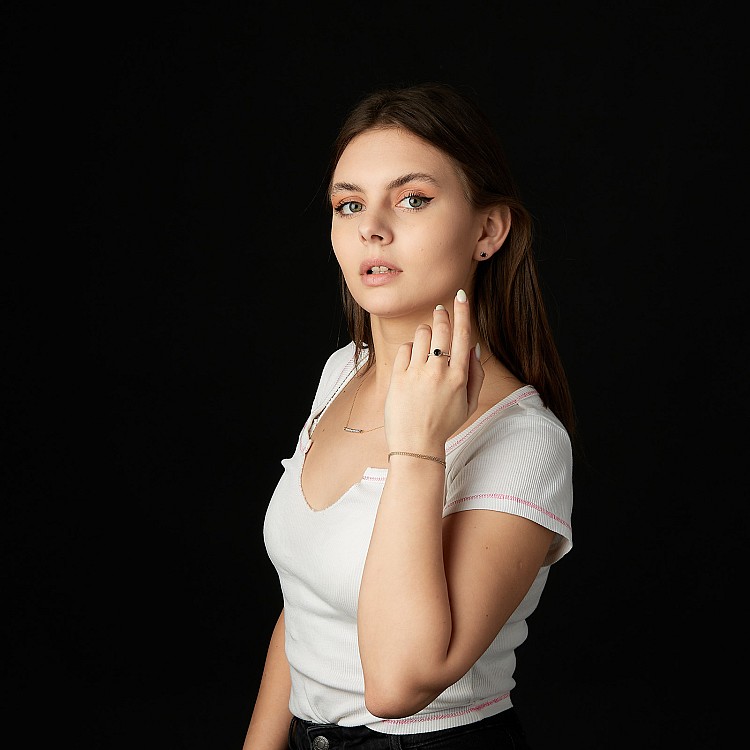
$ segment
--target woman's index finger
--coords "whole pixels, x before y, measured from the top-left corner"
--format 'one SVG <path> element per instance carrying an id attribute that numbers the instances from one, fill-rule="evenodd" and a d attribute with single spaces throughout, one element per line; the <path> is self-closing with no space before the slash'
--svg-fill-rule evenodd
<path id="1" fill-rule="evenodd" d="M 470 308 L 466 294 L 463 290 L 459 290 L 454 300 L 453 327 L 453 331 L 451 353 L 451 359 L 455 358 L 464 364 L 468 362 L 468 356 L 473 344 Z"/>

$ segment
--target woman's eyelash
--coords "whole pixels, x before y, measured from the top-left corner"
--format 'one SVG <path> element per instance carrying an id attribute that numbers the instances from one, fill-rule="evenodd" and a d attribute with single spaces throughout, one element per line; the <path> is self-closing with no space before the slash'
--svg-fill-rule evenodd
<path id="1" fill-rule="evenodd" d="M 334 206 L 334 210 L 336 213 L 343 214 L 345 207 L 352 205 L 350 204 L 355 204 L 360 206 L 362 205 L 359 201 L 349 200 L 345 200 Z M 352 215 L 354 213 L 358 213 L 359 211 L 353 212 L 344 215 Z"/>
<path id="2" fill-rule="evenodd" d="M 423 203 L 425 205 L 429 204 L 433 199 L 433 197 L 428 197 L 424 195 L 416 193 L 412 193 L 404 196 L 398 203 L 402 203 L 406 200 L 414 198 L 420 199 Z M 419 210 L 425 206 L 414 207 L 405 206 L 406 210 Z"/>

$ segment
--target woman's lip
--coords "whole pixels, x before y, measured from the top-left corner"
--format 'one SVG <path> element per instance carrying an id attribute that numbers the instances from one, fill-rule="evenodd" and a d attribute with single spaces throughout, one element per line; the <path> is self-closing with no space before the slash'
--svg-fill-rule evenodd
<path id="1" fill-rule="evenodd" d="M 360 275 L 375 275 L 368 272 L 374 267 L 386 267 L 392 271 L 399 272 L 402 270 L 389 263 L 377 258 L 374 259 L 369 259 L 363 262 L 360 266 Z"/>
<path id="2" fill-rule="evenodd" d="M 396 279 L 401 272 L 394 269 L 393 271 L 389 272 L 369 274 L 364 272 L 360 277 L 363 285 L 371 287 L 380 286 L 391 282 Z"/>

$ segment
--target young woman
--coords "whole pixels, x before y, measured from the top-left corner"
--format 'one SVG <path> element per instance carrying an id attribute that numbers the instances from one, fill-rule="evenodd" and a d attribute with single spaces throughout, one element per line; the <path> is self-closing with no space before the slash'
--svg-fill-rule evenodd
<path id="1" fill-rule="evenodd" d="M 527 638 L 526 618 L 536 609 L 551 566 L 571 549 L 573 409 L 566 378 L 548 323 L 532 251 L 532 227 L 490 123 L 472 101 L 453 88 L 437 83 L 371 93 L 352 110 L 335 142 L 329 184 L 332 245 L 341 270 L 343 302 L 352 342 L 331 354 L 323 370 L 310 413 L 267 509 L 264 533 L 267 551 L 279 575 L 284 605 L 270 643 L 261 684 L 245 740 L 244 750 L 363 748 L 524 748 L 524 733 L 511 702 L 516 647 Z"/>

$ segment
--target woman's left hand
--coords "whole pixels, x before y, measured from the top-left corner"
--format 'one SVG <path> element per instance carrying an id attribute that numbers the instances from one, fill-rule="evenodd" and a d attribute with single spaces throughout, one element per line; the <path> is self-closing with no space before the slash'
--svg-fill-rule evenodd
<path id="1" fill-rule="evenodd" d="M 452 324 L 447 310 L 438 307 L 434 310 L 432 327 L 424 324 L 417 327 L 413 341 L 400 346 L 395 359 L 388 393 L 385 404 L 385 432 L 389 450 L 420 452 L 442 456 L 446 440 L 461 427 L 476 409 L 484 375 L 472 335 L 470 308 L 464 292 L 460 290 L 454 299 Z"/>

